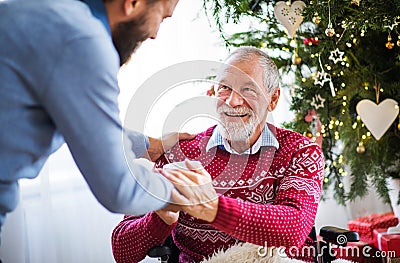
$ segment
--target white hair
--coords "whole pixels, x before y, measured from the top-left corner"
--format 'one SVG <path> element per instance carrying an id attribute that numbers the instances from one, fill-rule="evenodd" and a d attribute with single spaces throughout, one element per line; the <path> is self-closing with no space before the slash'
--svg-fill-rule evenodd
<path id="1" fill-rule="evenodd" d="M 239 62 L 246 61 L 254 61 L 256 58 L 264 70 L 263 79 L 264 85 L 270 95 L 275 89 L 279 87 L 279 75 L 277 67 L 273 60 L 264 52 L 257 48 L 249 46 L 243 46 L 238 48 L 229 55 L 225 60 L 225 62 L 230 61 L 235 61 Z"/>

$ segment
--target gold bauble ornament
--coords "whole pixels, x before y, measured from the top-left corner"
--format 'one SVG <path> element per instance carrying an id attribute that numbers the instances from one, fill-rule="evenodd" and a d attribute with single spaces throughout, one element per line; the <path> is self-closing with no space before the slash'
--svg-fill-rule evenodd
<path id="1" fill-rule="evenodd" d="M 397 127 L 400 132 L 400 121 Z"/>
<path id="2" fill-rule="evenodd" d="M 394 43 L 389 41 L 389 43 L 388 41 L 385 45 L 387 49 L 392 49 L 394 47 Z"/>
<path id="3" fill-rule="evenodd" d="M 330 37 L 334 36 L 335 32 L 335 31 L 332 26 L 333 25 L 329 24 L 325 31 L 325 34 L 329 37 Z"/>
<path id="4" fill-rule="evenodd" d="M 315 13 L 312 19 L 312 22 L 316 24 L 319 24 L 321 21 L 321 17 L 317 14 L 319 13 Z"/>
<path id="5" fill-rule="evenodd" d="M 305 135 L 307 137 L 311 139 L 313 136 L 312 132 L 309 130 L 308 129 Z"/>
<path id="6" fill-rule="evenodd" d="M 301 57 L 300 58 L 297 54 L 293 54 L 292 59 L 293 66 L 294 65 L 298 65 L 300 64 L 302 60 Z"/>
<path id="7" fill-rule="evenodd" d="M 356 148 L 357 153 L 361 154 L 365 153 L 366 150 L 364 144 L 363 146 L 363 142 L 359 142 L 358 146 Z"/>
<path id="8" fill-rule="evenodd" d="M 354 4 L 358 6 L 360 5 L 360 0 L 351 0 L 351 4 Z"/>
<path id="9" fill-rule="evenodd" d="M 397 46 L 399 46 L 400 48 L 400 36 L 399 34 L 397 42 Z"/>

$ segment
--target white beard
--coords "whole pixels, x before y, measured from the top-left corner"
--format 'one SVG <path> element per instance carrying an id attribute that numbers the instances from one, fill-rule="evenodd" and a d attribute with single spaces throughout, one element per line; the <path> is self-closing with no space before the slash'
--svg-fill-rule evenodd
<path id="1" fill-rule="evenodd" d="M 234 109 L 227 106 L 222 105 L 216 110 L 220 115 L 220 119 L 222 127 L 221 132 L 221 136 L 229 141 L 242 142 L 248 142 L 250 136 L 254 133 L 256 126 L 256 117 L 253 111 L 249 109 L 243 107 Z M 249 114 L 250 118 L 246 122 L 242 121 L 233 122 L 231 121 L 227 121 L 225 117 L 226 117 L 225 112 L 241 114 Z"/>

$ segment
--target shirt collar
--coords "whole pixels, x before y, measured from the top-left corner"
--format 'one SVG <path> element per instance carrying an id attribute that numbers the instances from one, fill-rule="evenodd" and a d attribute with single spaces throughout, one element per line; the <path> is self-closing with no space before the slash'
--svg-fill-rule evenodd
<path id="1" fill-rule="evenodd" d="M 104 26 L 109 34 L 110 35 L 111 35 L 111 31 L 106 10 L 104 4 L 102 0 L 80 0 L 86 3 L 89 7 L 94 17 L 101 21 Z"/>
<path id="2" fill-rule="evenodd" d="M 248 149 L 244 152 L 239 154 L 254 154 L 259 151 L 261 147 L 270 146 L 274 147 L 279 150 L 279 144 L 275 136 L 272 132 L 266 124 L 261 135 L 251 148 Z M 209 151 L 212 147 L 221 146 L 227 151 L 233 154 L 238 154 L 235 150 L 231 148 L 227 140 L 222 137 L 221 132 L 222 126 L 218 125 L 213 131 L 212 135 L 209 140 L 206 147 L 206 151 Z"/>

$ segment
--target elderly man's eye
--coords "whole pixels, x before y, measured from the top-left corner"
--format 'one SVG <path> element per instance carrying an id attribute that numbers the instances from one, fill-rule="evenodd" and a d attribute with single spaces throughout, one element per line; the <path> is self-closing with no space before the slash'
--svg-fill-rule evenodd
<path id="1" fill-rule="evenodd" d="M 243 93 L 246 94 L 255 94 L 256 96 L 257 92 L 254 88 L 248 87 L 244 87 L 242 90 Z"/>
<path id="2" fill-rule="evenodd" d="M 231 88 L 230 87 L 226 85 L 220 84 L 218 87 L 218 91 L 221 90 L 230 90 Z"/>

